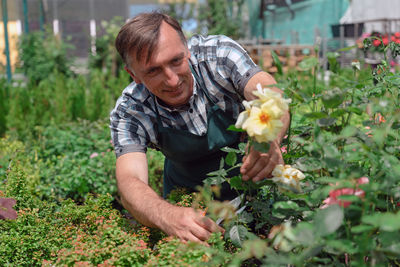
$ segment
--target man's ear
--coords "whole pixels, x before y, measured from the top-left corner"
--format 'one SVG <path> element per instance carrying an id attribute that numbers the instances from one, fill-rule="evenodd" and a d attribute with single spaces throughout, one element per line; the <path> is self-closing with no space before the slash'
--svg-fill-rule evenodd
<path id="1" fill-rule="evenodd" d="M 137 84 L 138 84 L 142 83 L 140 79 L 136 77 L 136 76 L 126 65 L 124 68 L 129 74 L 135 82 Z"/>

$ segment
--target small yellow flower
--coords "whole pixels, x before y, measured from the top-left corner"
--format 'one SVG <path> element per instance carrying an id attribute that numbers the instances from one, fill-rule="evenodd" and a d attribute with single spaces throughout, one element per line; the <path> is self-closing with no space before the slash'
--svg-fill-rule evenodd
<path id="1" fill-rule="evenodd" d="M 260 84 L 257 84 L 257 90 L 252 93 L 259 98 L 251 101 L 242 101 L 245 109 L 242 113 L 240 113 L 234 127 L 246 130 L 249 136 L 254 138 L 258 142 L 269 142 L 275 140 L 278 134 L 281 130 L 283 126 L 281 118 L 288 109 L 288 104 L 292 100 L 283 98 L 280 94 L 268 88 L 262 88 Z"/>
<path id="2" fill-rule="evenodd" d="M 300 171 L 294 168 L 289 165 L 284 165 L 280 164 L 275 167 L 275 168 L 272 173 L 273 176 L 272 181 L 273 181 L 279 185 L 280 184 L 284 184 L 286 189 L 287 188 L 291 189 L 296 192 L 301 192 L 300 181 L 301 180 L 305 178 L 305 175 Z"/>

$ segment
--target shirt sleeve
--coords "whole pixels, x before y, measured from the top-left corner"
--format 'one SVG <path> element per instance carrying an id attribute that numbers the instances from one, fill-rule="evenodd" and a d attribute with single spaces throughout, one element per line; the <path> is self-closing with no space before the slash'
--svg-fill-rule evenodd
<path id="1" fill-rule="evenodd" d="M 220 79 L 229 80 L 233 84 L 235 91 L 244 97 L 244 89 L 251 78 L 258 72 L 262 71 L 260 67 L 256 64 L 253 61 L 246 51 L 236 42 L 230 38 L 222 35 L 218 41 L 216 54 L 217 56 L 217 71 L 219 76 L 220 74 Z"/>
<path id="2" fill-rule="evenodd" d="M 117 158 L 124 154 L 132 152 L 146 152 L 149 141 L 149 137 L 144 125 L 149 119 L 144 113 L 139 110 L 135 110 L 131 104 L 127 105 L 126 100 L 123 100 L 123 95 L 117 102 L 116 107 L 110 112 L 110 128 L 112 141 Z"/>

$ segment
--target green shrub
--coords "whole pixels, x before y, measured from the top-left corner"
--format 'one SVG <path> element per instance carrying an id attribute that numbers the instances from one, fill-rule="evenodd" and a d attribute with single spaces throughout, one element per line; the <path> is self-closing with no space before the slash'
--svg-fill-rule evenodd
<path id="1" fill-rule="evenodd" d="M 98 194 L 104 194 L 108 193 L 114 196 L 116 195 L 115 164 L 115 156 L 111 146 L 109 130 L 106 123 L 102 122 L 95 122 L 81 121 L 78 123 L 65 123 L 59 126 L 51 125 L 47 127 L 38 127 L 38 140 L 33 147 L 37 154 L 36 158 L 41 170 L 40 174 L 41 178 L 41 182 L 38 189 L 45 198 L 54 197 L 60 200 L 68 197 L 80 202 L 85 199 L 87 193 Z"/>
<path id="2" fill-rule="evenodd" d="M 49 31 L 45 33 L 41 31 L 31 32 L 31 33 L 22 35 L 19 45 L 20 65 L 20 69 L 27 75 L 30 84 L 37 84 L 41 81 L 46 79 L 49 75 L 55 71 L 63 74 L 67 76 L 73 75 L 70 69 L 71 63 L 70 57 L 67 54 L 67 50 L 72 48 L 55 35 Z"/>

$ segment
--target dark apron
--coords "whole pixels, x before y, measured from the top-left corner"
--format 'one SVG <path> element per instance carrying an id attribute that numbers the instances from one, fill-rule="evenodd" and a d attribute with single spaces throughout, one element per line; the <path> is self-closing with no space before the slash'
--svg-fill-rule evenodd
<path id="1" fill-rule="evenodd" d="M 172 189 L 183 187 L 189 189 L 190 192 L 196 191 L 197 186 L 202 185 L 202 181 L 208 177 L 206 174 L 219 169 L 221 158 L 226 156 L 225 152 L 221 151 L 221 148 L 227 146 L 236 148 L 240 141 L 240 133 L 226 130 L 231 125 L 235 123 L 234 119 L 216 105 L 209 96 L 203 82 L 192 69 L 196 81 L 199 89 L 203 91 L 212 106 L 207 112 L 207 120 L 208 124 L 207 133 L 203 136 L 199 136 L 186 131 L 163 127 L 157 106 L 156 104 L 157 123 L 156 127 L 160 149 L 166 158 L 164 164 L 164 187 L 163 194 L 164 198 L 169 194 Z M 220 200 L 232 199 L 238 194 L 231 190 L 229 184 L 224 182 L 221 189 Z M 239 174 L 239 167 L 229 173 L 229 178 Z"/>

